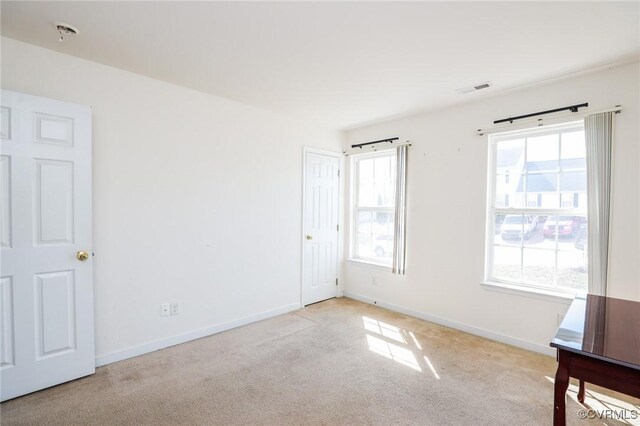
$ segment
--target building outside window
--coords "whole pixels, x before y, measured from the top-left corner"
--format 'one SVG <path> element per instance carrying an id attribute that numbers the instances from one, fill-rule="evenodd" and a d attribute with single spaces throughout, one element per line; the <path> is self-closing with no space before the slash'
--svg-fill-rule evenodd
<path id="1" fill-rule="evenodd" d="M 556 291 L 573 292 L 586 290 L 588 278 L 586 249 L 587 232 L 587 178 L 583 121 L 560 125 L 492 135 L 489 138 L 490 151 L 488 209 L 488 225 L 485 280 L 532 288 L 550 289 Z"/>

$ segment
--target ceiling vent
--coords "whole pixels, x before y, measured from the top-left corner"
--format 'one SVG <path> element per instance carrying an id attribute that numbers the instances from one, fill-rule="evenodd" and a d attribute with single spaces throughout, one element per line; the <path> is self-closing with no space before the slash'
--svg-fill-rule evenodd
<path id="1" fill-rule="evenodd" d="M 460 94 L 464 94 L 484 89 L 491 87 L 491 83 L 487 81 L 488 82 L 479 83 L 475 85 L 462 88 L 456 90 L 456 93 Z"/>
<path id="2" fill-rule="evenodd" d="M 79 30 L 76 28 L 68 24 L 60 22 L 56 22 L 55 25 L 57 30 L 59 34 L 59 40 L 60 42 L 64 41 L 64 37 L 67 35 L 75 35 L 79 34 Z"/>

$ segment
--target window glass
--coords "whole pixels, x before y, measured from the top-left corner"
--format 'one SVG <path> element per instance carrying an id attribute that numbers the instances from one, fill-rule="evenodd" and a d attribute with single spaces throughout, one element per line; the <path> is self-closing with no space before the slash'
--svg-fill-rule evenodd
<path id="1" fill-rule="evenodd" d="M 390 265 L 393 257 L 394 235 L 396 160 L 395 150 L 389 152 L 357 156 L 353 162 L 356 172 L 353 188 L 355 192 L 354 219 L 354 243 L 352 247 L 352 257 L 383 264 Z"/>
<path id="2" fill-rule="evenodd" d="M 570 292 L 587 290 L 588 274 L 586 256 L 588 234 L 587 225 L 587 178 L 583 122 L 562 125 L 516 132 L 509 134 L 491 135 L 489 139 L 493 155 L 491 178 L 488 187 L 493 192 L 488 198 L 494 202 L 488 207 L 491 227 L 487 243 L 487 279 L 511 284 Z"/>

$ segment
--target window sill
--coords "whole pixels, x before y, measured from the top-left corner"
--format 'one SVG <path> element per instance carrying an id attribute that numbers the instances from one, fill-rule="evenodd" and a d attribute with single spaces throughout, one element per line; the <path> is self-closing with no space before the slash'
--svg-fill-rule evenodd
<path id="1" fill-rule="evenodd" d="M 361 259 L 351 258 L 346 261 L 357 265 L 371 267 L 390 271 L 392 270 L 392 266 L 365 260 Z"/>
<path id="2" fill-rule="evenodd" d="M 500 282 L 490 281 L 484 281 L 480 284 L 488 290 L 501 292 L 526 297 L 569 305 L 573 301 L 575 294 L 529 287 L 519 286 Z"/>

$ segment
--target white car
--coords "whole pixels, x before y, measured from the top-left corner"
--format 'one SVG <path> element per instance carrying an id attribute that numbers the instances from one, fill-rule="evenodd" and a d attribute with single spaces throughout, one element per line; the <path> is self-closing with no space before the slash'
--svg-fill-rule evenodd
<path id="1" fill-rule="evenodd" d="M 525 240 L 529 239 L 536 229 L 538 224 L 538 216 L 520 215 L 507 215 L 504 220 L 501 227 L 501 235 L 503 240 L 516 239 L 524 238 Z"/>
<path id="2" fill-rule="evenodd" d="M 391 255 L 393 249 L 394 237 L 393 235 L 383 235 L 376 238 L 375 243 L 375 247 L 374 251 L 377 257 L 382 257 Z"/>

